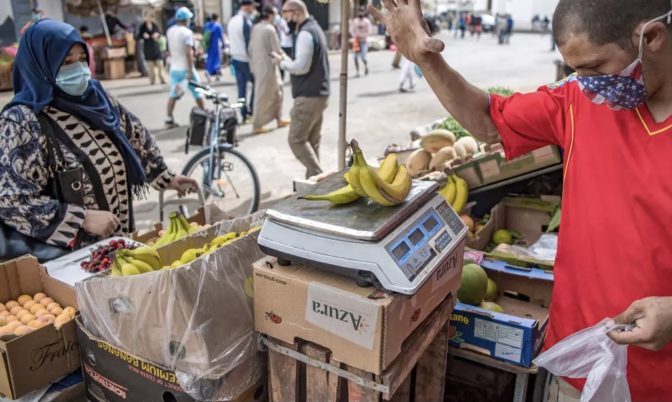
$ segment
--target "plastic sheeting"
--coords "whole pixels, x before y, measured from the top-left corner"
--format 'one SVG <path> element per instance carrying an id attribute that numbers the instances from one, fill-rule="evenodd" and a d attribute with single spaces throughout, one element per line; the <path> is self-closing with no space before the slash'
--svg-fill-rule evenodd
<path id="1" fill-rule="evenodd" d="M 259 358 L 253 320 L 252 263 L 264 256 L 257 244 L 257 232 L 239 239 L 180 268 L 162 270 L 136 276 L 120 277 L 97 276 L 78 283 L 76 287 L 79 306 L 84 326 L 95 335 L 138 356 L 176 371 L 181 387 L 197 400 L 231 400 L 259 380 L 263 372 L 263 361 Z M 187 249 L 201 247 L 216 236 L 233 231 L 240 232 L 261 224 L 263 212 L 249 216 L 219 223 L 202 235 L 195 235 L 158 250 L 167 265 Z"/>

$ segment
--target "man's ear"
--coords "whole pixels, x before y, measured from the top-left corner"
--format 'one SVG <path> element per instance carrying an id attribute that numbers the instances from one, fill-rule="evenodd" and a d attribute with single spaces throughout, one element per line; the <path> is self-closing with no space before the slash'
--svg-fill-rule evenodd
<path id="1" fill-rule="evenodd" d="M 664 49 L 667 42 L 669 33 L 666 24 L 662 21 L 658 22 L 654 22 L 647 27 L 644 35 L 643 48 L 645 52 L 656 53 Z M 640 36 L 645 23 L 641 23 L 635 30 L 632 38 L 635 49 L 639 49 Z"/>

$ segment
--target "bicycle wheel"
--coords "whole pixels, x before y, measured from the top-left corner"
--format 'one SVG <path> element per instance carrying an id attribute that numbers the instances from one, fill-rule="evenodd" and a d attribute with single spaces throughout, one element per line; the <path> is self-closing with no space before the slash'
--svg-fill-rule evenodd
<path id="1" fill-rule="evenodd" d="M 215 163 L 220 166 L 215 166 L 214 176 L 210 176 L 210 148 L 203 149 L 190 159 L 183 170 L 182 174 L 195 179 L 200 183 L 207 203 L 215 205 L 231 216 L 236 217 L 243 216 L 254 212 L 258 209 L 260 200 L 260 183 L 255 169 L 246 157 L 228 145 L 221 144 L 219 148 L 219 157 L 215 156 Z M 190 215 L 195 211 L 184 211 Z"/>

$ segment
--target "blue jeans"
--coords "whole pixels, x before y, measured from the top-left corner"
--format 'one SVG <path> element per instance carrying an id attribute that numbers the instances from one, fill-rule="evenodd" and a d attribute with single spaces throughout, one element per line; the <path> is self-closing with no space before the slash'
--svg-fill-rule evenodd
<path id="1" fill-rule="evenodd" d="M 252 106 L 254 103 L 254 79 L 248 62 L 243 62 L 236 60 L 232 60 L 232 63 L 235 73 L 238 91 L 238 98 L 246 98 L 246 103 L 242 110 L 241 109 L 243 119 L 245 119 L 252 114 Z M 251 93 L 249 99 L 247 96 L 247 85 L 249 81 L 252 85 Z"/>

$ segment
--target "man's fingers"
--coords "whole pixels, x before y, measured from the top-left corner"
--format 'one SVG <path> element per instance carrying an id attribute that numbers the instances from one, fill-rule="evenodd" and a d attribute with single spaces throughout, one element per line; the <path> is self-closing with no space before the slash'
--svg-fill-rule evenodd
<path id="1" fill-rule="evenodd" d="M 397 6 L 396 2 L 393 0 L 382 0 L 382 2 L 386 9 L 390 12 L 392 12 L 396 10 Z"/>
<path id="2" fill-rule="evenodd" d="M 368 10 L 371 15 L 376 19 L 384 23 L 385 23 L 385 18 L 381 12 L 372 5 L 371 4 L 368 6 Z"/>
<path id="3" fill-rule="evenodd" d="M 440 53 L 444 50 L 445 46 L 445 45 L 441 40 L 434 38 L 426 38 L 424 41 L 424 46 L 429 52 L 436 53 Z"/>
<path id="4" fill-rule="evenodd" d="M 637 319 L 641 318 L 643 312 L 643 308 L 640 302 L 636 301 L 629 306 L 624 312 L 613 318 L 614 322 L 617 324 L 630 324 L 634 323 Z"/>
<path id="5" fill-rule="evenodd" d="M 606 334 L 615 342 L 619 344 L 636 344 L 648 342 L 649 340 L 644 331 L 640 327 L 636 327 L 629 331 L 611 331 Z"/>

